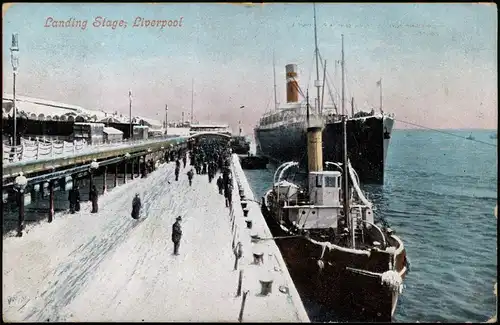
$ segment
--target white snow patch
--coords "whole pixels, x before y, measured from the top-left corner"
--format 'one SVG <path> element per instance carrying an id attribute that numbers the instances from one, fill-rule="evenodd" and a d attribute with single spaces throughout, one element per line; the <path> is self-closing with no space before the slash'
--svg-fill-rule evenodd
<path id="1" fill-rule="evenodd" d="M 394 291 L 399 291 L 400 294 L 402 291 L 402 285 L 403 281 L 402 278 L 398 272 L 392 270 L 384 272 L 381 276 L 381 281 L 383 285 L 387 285 Z"/>

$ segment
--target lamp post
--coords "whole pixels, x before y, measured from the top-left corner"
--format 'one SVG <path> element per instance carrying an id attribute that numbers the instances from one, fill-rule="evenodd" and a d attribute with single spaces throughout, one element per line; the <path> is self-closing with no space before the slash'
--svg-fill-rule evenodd
<path id="1" fill-rule="evenodd" d="M 241 120 L 240 118 L 239 125 L 239 136 L 241 136 L 242 132 L 241 124 Z M 239 109 L 243 109 L 246 107 L 243 105 L 239 107 L 241 108 Z M 244 117 L 242 112 L 242 114 L 242 120 Z"/>
<path id="2" fill-rule="evenodd" d="M 168 105 L 165 105 L 165 135 L 168 135 Z"/>
<path id="3" fill-rule="evenodd" d="M 94 159 L 90 165 L 89 170 L 90 177 L 89 192 L 89 202 L 90 200 L 90 191 L 92 190 L 93 184 L 93 172 L 99 168 L 99 163 Z"/>
<path id="4" fill-rule="evenodd" d="M 124 184 L 128 183 L 127 182 L 127 169 L 128 159 L 130 158 L 130 154 L 128 153 L 127 152 L 124 156 Z"/>
<path id="5" fill-rule="evenodd" d="M 130 89 L 129 91 L 129 116 L 130 128 L 129 133 L 130 131 L 130 135 L 129 139 L 132 140 L 133 136 L 132 118 L 132 94 Z"/>
<path id="6" fill-rule="evenodd" d="M 18 223 L 18 236 L 22 238 L 22 231 L 24 227 L 24 191 L 27 185 L 27 181 L 26 177 L 24 177 L 22 172 L 15 178 L 14 185 L 18 195 L 19 210 Z"/>
<path id="7" fill-rule="evenodd" d="M 19 57 L 18 36 L 15 32 L 12 36 L 12 44 L 10 49 L 11 53 L 11 62 L 13 70 L 13 130 L 12 145 L 15 146 L 17 145 L 17 125 L 16 102 L 16 79 L 17 71 L 19 64 Z"/>

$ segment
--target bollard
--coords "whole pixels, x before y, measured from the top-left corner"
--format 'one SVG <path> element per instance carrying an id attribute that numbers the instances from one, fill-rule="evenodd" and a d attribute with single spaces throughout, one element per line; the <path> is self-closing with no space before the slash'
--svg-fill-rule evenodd
<path id="1" fill-rule="evenodd" d="M 258 231 L 256 230 L 252 230 L 250 237 L 251 235 L 251 242 L 253 243 L 257 243 L 260 239 L 261 236 L 260 235 Z"/>
<path id="2" fill-rule="evenodd" d="M 242 209 L 248 208 L 247 207 L 247 201 L 241 201 L 241 205 Z"/>
<path id="3" fill-rule="evenodd" d="M 246 290 L 243 294 L 242 302 L 240 311 L 238 319 L 239 322 L 241 323 L 243 319 L 244 308 L 245 306 L 247 296 L 249 292 L 249 290 Z"/>
<path id="4" fill-rule="evenodd" d="M 243 209 L 244 217 L 247 217 L 248 216 L 249 210 L 248 208 L 245 208 Z"/>
<path id="5" fill-rule="evenodd" d="M 270 295 L 268 294 L 272 293 L 272 288 L 273 280 L 270 275 L 271 274 L 265 274 L 259 281 L 261 285 L 261 291 L 260 295 L 265 296 Z"/>
<path id="6" fill-rule="evenodd" d="M 248 229 L 252 229 L 252 220 L 247 219 L 246 221 L 245 219 L 247 227 Z"/>
<path id="7" fill-rule="evenodd" d="M 253 252 L 254 264 L 259 265 L 263 264 L 264 262 L 264 257 L 263 259 L 264 254 L 264 250 L 262 246 L 258 244 L 255 244 L 253 248 Z"/>
<path id="8" fill-rule="evenodd" d="M 243 270 L 240 270 L 239 274 L 238 283 L 237 291 L 236 296 L 237 297 L 241 296 L 242 287 L 243 275 Z"/>

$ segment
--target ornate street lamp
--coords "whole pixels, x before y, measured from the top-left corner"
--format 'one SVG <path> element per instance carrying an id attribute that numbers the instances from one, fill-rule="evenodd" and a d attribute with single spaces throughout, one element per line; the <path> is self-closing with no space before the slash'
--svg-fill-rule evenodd
<path id="1" fill-rule="evenodd" d="M 16 177 L 14 181 L 14 187 L 17 192 L 18 198 L 19 209 L 18 228 L 18 236 L 22 238 L 22 231 L 24 227 L 24 191 L 26 187 L 28 182 L 26 177 L 24 177 L 22 172 L 20 172 L 19 176 Z"/>
<path id="2" fill-rule="evenodd" d="M 14 33 L 12 36 L 12 44 L 10 49 L 11 53 L 11 62 L 13 70 L 13 130 L 12 145 L 15 146 L 17 145 L 17 129 L 16 94 L 16 80 L 17 70 L 19 66 L 19 56 L 18 37 L 18 33 Z"/>

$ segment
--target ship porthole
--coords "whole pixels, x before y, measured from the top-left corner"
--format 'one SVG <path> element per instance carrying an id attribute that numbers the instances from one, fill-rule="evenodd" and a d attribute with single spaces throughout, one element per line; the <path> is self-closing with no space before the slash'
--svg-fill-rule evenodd
<path id="1" fill-rule="evenodd" d="M 307 212 L 303 211 L 302 210 L 302 214 L 305 214 Z"/>
<path id="2" fill-rule="evenodd" d="M 315 211 L 312 211 L 312 214 L 315 214 Z"/>

